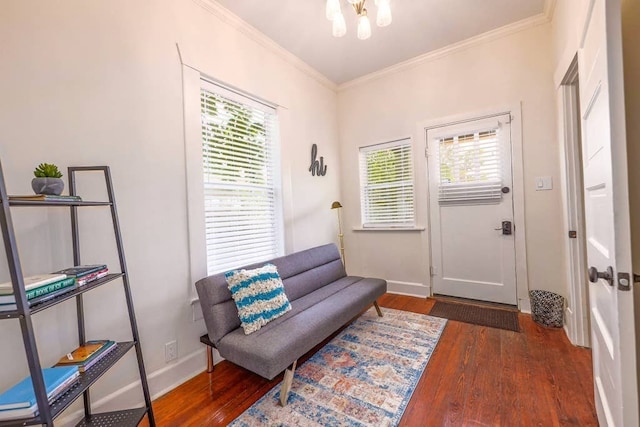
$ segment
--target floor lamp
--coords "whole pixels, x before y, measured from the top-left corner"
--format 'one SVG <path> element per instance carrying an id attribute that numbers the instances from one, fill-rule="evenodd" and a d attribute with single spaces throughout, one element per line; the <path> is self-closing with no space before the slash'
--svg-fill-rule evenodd
<path id="1" fill-rule="evenodd" d="M 342 225 L 341 214 L 341 210 L 342 206 L 339 201 L 334 201 L 331 206 L 331 209 L 337 209 L 338 222 L 339 228 L 339 233 L 338 233 L 340 248 L 340 252 L 343 264 L 346 271 L 346 262 L 344 250 L 343 234 Z"/>

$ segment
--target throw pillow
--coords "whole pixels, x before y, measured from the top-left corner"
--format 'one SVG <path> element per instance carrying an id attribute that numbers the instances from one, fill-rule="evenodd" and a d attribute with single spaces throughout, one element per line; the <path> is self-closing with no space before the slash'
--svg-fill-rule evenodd
<path id="1" fill-rule="evenodd" d="M 291 305 L 285 293 L 282 281 L 274 264 L 267 264 L 262 267 L 251 270 L 236 270 L 225 273 L 226 280 L 233 299 L 237 307 L 241 325 L 247 335 L 258 330 L 263 326 L 291 310 Z"/>

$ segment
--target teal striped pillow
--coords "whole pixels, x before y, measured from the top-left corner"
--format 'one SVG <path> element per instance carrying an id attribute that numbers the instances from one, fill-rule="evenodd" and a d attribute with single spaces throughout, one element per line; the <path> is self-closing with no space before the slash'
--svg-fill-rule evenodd
<path id="1" fill-rule="evenodd" d="M 251 270 L 236 270 L 225 273 L 226 280 L 233 299 L 237 307 L 240 321 L 246 335 L 258 330 L 269 322 L 283 315 L 291 309 L 290 303 L 285 293 L 282 281 L 274 264 L 266 264 L 262 267 Z"/>

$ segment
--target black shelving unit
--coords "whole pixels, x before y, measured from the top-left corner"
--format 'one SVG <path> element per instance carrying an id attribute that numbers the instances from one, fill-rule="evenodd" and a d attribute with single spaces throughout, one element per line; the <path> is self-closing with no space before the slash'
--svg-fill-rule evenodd
<path id="1" fill-rule="evenodd" d="M 146 414 L 151 427 L 155 427 L 155 423 L 141 349 L 128 276 L 109 166 L 83 167 L 68 167 L 69 195 L 76 195 L 76 172 L 103 172 L 108 198 L 106 202 L 86 202 L 9 200 L 1 164 L 0 162 L 0 222 L 17 309 L 0 312 L 0 319 L 18 319 L 20 323 L 25 351 L 30 373 L 33 383 L 39 410 L 37 417 L 17 420 L 0 421 L 0 427 L 9 426 L 43 425 L 52 427 L 54 419 L 78 398 L 83 395 L 85 417 L 76 426 L 137 426 Z M 45 302 L 30 306 L 26 298 L 23 276 L 11 215 L 11 207 L 58 207 L 70 209 L 74 265 L 81 265 L 81 257 L 78 222 L 78 216 L 81 209 L 93 207 L 110 207 L 121 272 L 109 275 Z M 47 399 L 32 321 L 32 315 L 72 298 L 76 299 L 78 343 L 83 346 L 86 342 L 83 301 L 84 294 L 92 290 L 105 285 L 118 279 L 122 280 L 128 311 L 133 341 L 119 342 L 114 350 L 80 376 L 79 381 L 49 404 Z M 135 349 L 145 403 L 145 407 L 97 414 L 92 413 L 89 389 L 91 385 L 128 353 L 131 349 Z"/>

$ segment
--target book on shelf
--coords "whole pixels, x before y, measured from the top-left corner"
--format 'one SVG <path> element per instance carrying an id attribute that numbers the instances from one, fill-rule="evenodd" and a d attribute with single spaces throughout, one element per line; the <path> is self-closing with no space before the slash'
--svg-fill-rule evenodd
<path id="1" fill-rule="evenodd" d="M 15 295 L 11 294 L 9 295 L 0 295 L 0 305 L 16 304 L 15 303 Z"/>
<path id="2" fill-rule="evenodd" d="M 76 282 L 72 282 L 71 286 L 66 287 L 34 298 L 27 301 L 30 308 L 39 303 L 40 304 L 55 298 L 59 296 L 67 293 L 77 288 Z M 4 303 L 0 304 L 0 312 L 13 311 L 17 310 L 17 305 L 14 301 L 14 303 Z"/>
<path id="3" fill-rule="evenodd" d="M 57 282 L 52 283 L 44 286 L 29 290 L 26 293 L 27 299 L 30 300 L 35 299 L 41 296 L 50 294 L 59 290 L 66 288 L 72 287 L 75 283 L 75 279 L 71 277 Z"/>
<path id="4" fill-rule="evenodd" d="M 22 201 L 45 201 L 68 202 L 81 202 L 82 200 L 80 196 L 64 195 L 53 195 L 38 194 L 34 195 L 8 195 L 9 200 Z"/>
<path id="5" fill-rule="evenodd" d="M 67 275 L 63 273 L 52 273 L 48 274 L 42 274 L 30 276 L 23 278 L 23 282 L 27 291 L 49 284 L 65 279 Z M 8 282 L 0 284 L 0 295 L 4 295 L 13 294 L 13 287 L 12 282 Z"/>
<path id="6" fill-rule="evenodd" d="M 104 277 L 107 276 L 109 271 L 107 267 L 103 269 L 80 277 L 76 279 L 76 282 L 78 286 L 82 286 L 99 279 Z"/>
<path id="7" fill-rule="evenodd" d="M 38 407 L 34 391 L 32 379 L 28 376 L 20 382 L 4 392 L 0 396 L 0 420 L 10 420 L 35 416 L 38 412 Z M 62 367 L 54 367 L 42 369 L 48 401 L 51 402 L 58 396 L 74 384 L 79 379 L 79 372 L 76 366 L 66 366 Z"/>
<path id="8" fill-rule="evenodd" d="M 61 280 L 38 287 L 30 289 L 26 291 L 26 297 L 30 304 L 40 303 L 45 296 L 50 298 L 74 289 L 77 281 L 72 277 L 69 278 L 65 278 Z M 0 295 L 0 306 L 4 305 L 15 304 L 15 295 L 11 294 L 12 295 Z M 64 276 L 63 274 L 58 276 Z"/>
<path id="9" fill-rule="evenodd" d="M 29 300 L 28 301 L 29 306 L 33 306 L 50 300 L 74 290 L 78 288 L 74 281 L 71 285 L 65 287 L 55 291 L 45 294 L 39 296 Z"/>
<path id="10" fill-rule="evenodd" d="M 84 373 L 88 369 L 94 365 L 117 347 L 117 343 L 115 341 L 107 340 L 93 340 L 87 342 L 84 346 L 80 346 L 60 359 L 56 366 L 77 366 L 79 371 Z"/>
<path id="11" fill-rule="evenodd" d="M 69 277 L 73 277 L 79 279 L 90 274 L 98 272 L 107 269 L 107 265 L 103 264 L 98 265 L 84 265 L 76 266 L 68 268 L 54 272 L 54 274 L 64 274 Z"/>
<path id="12" fill-rule="evenodd" d="M 17 306 L 14 302 L 13 304 L 0 304 L 0 312 L 13 311 L 17 310 Z"/>

